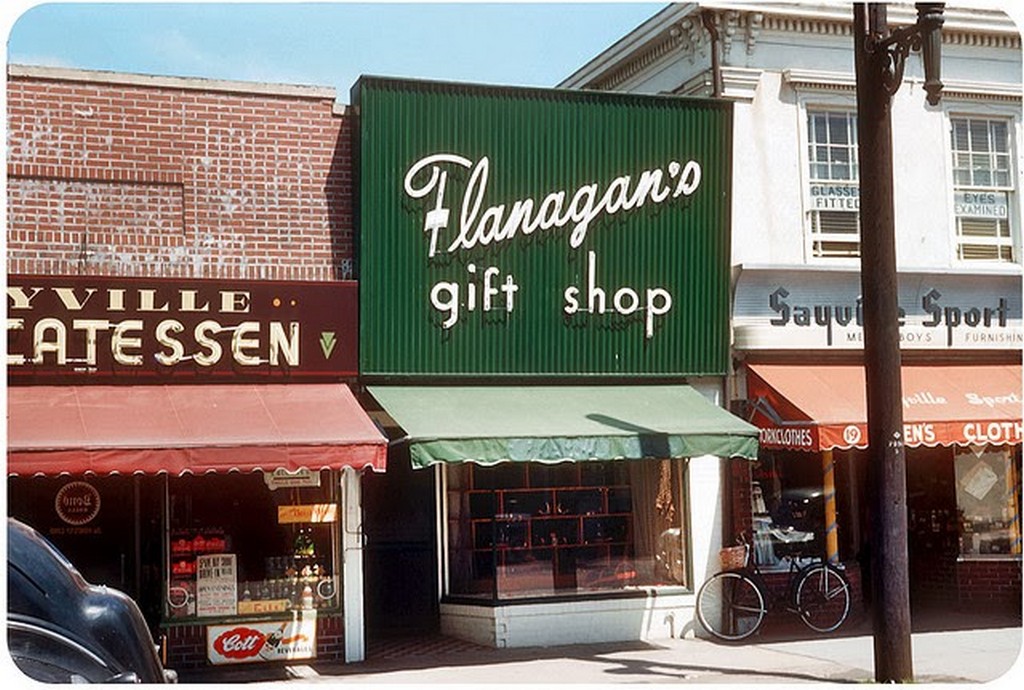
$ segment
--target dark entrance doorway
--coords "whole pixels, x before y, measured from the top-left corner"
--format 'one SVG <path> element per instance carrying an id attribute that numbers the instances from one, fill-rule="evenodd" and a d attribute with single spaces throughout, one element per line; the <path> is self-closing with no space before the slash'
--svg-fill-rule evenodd
<path id="1" fill-rule="evenodd" d="M 437 539 L 435 497 L 435 472 L 430 469 L 412 469 L 407 445 L 396 445 L 389 450 L 388 467 L 386 473 L 365 473 L 362 482 L 363 524 L 366 541 L 364 548 L 364 596 L 367 639 L 437 632 L 439 625 Z"/>
<path id="2" fill-rule="evenodd" d="M 949 448 L 922 448 L 909 449 L 907 454 L 908 544 L 910 595 L 913 612 L 918 613 L 942 609 L 956 603 L 957 584 L 956 577 L 956 563 L 959 552 L 959 521 L 956 502 L 952 455 Z"/>

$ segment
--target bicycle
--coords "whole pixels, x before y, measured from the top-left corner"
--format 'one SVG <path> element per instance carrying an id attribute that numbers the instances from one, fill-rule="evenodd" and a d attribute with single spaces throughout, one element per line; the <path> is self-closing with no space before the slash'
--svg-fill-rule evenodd
<path id="1" fill-rule="evenodd" d="M 698 591 L 696 602 L 696 615 L 702 627 L 715 638 L 729 642 L 741 641 L 755 634 L 760 628 L 770 610 L 784 609 L 798 614 L 807 626 L 819 633 L 833 632 L 843 624 L 849 615 L 851 600 L 849 581 L 838 567 L 820 560 L 802 566 L 797 564 L 797 557 L 788 556 L 790 563 L 788 588 L 785 595 L 769 597 L 769 590 L 762 577 L 756 558 L 752 559 L 750 546 L 742 536 L 738 541 L 743 550 L 740 564 L 717 573 L 707 580 Z"/>

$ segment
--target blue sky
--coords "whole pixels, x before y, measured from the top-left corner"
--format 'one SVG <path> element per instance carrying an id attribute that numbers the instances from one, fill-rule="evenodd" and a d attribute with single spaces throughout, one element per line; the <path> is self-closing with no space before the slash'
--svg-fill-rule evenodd
<path id="1" fill-rule="evenodd" d="M 443 3 L 191 3 L 32 3 L 25 0 L 6 1 L 2 14 L 7 35 L 7 62 L 164 75 L 335 86 L 340 101 L 347 102 L 349 89 L 360 74 L 366 74 L 518 85 L 553 86 L 667 4 L 631 2 Z"/>

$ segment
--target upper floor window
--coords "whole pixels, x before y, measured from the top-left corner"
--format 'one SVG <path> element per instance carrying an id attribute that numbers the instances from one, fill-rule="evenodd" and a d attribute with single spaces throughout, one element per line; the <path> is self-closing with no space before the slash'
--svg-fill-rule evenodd
<path id="1" fill-rule="evenodd" d="M 854 258 L 859 256 L 859 182 L 856 116 L 854 112 L 808 110 L 809 216 L 809 256 L 816 258 Z"/>
<path id="2" fill-rule="evenodd" d="M 1014 184 L 1011 168 L 1010 127 L 1008 120 L 970 117 L 953 117 L 951 121 L 951 147 L 952 153 L 956 243 L 957 258 L 962 261 L 1014 262 L 1015 258 L 1010 223 L 1010 205 Z"/>

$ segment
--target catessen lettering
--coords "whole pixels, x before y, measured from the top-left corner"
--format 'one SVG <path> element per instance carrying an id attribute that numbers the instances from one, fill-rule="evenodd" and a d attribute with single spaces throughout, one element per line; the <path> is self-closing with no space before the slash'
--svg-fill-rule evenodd
<path id="1" fill-rule="evenodd" d="M 299 366 L 300 324 L 296 322 L 271 322 L 267 324 L 251 321 L 227 324 L 211 319 L 203 320 L 189 331 L 178 319 L 165 319 L 149 325 L 140 319 L 111 320 L 105 319 L 72 319 L 69 324 L 59 318 L 48 317 L 37 320 L 32 327 L 31 351 L 8 351 L 6 364 L 13 366 L 39 365 L 51 361 L 60 367 L 71 364 L 86 367 L 97 367 L 99 346 L 102 342 L 109 350 L 113 361 L 122 366 L 141 367 L 146 363 L 143 354 L 145 341 L 152 339 L 161 347 L 153 357 L 158 364 L 168 367 L 190 360 L 203 367 L 215 366 L 225 357 L 225 344 L 232 360 L 239 366 L 253 367 L 265 364 Z M 25 330 L 25 318 L 7 318 L 7 331 Z"/>

